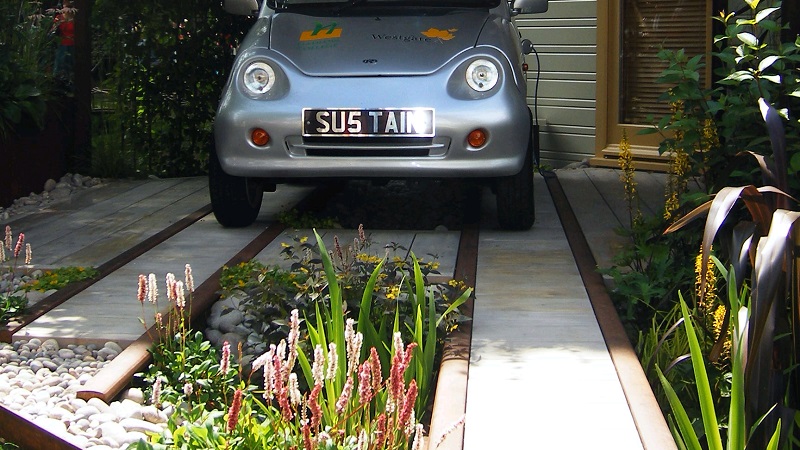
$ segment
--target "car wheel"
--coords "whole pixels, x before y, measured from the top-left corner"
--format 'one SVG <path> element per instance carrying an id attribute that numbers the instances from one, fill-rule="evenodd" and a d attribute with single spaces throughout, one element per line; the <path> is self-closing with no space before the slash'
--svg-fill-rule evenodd
<path id="1" fill-rule="evenodd" d="M 215 153 L 212 152 L 209 159 L 209 190 L 213 212 L 218 222 L 225 227 L 243 227 L 252 224 L 256 219 L 260 210 L 264 191 L 262 183 L 258 180 L 250 178 L 233 176 L 224 172 Z"/>
<path id="2" fill-rule="evenodd" d="M 527 230 L 531 228 L 534 222 L 535 214 L 533 176 L 533 155 L 532 142 L 529 140 L 525 161 L 519 173 L 511 176 L 496 178 L 495 183 L 497 217 L 501 228 L 505 230 Z"/>

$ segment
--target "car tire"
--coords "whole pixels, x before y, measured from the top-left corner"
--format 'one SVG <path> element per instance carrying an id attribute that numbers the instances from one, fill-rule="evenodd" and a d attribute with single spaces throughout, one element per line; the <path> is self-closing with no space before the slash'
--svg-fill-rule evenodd
<path id="1" fill-rule="evenodd" d="M 218 222 L 225 227 L 243 227 L 251 225 L 256 219 L 260 210 L 264 192 L 263 185 L 259 180 L 250 178 L 233 176 L 224 172 L 215 152 L 211 152 L 209 160 L 209 191 L 213 212 Z"/>
<path id="2" fill-rule="evenodd" d="M 535 213 L 533 174 L 533 154 L 532 143 L 529 139 L 525 160 L 519 173 L 511 176 L 496 178 L 495 183 L 497 218 L 501 229 L 521 231 L 530 229 L 534 223 Z"/>

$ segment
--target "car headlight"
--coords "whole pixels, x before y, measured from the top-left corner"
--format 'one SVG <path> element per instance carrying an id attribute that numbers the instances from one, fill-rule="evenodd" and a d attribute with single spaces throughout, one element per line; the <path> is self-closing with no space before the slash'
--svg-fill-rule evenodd
<path id="1" fill-rule="evenodd" d="M 472 62 L 468 67 L 466 71 L 466 80 L 469 86 L 476 91 L 483 92 L 490 90 L 495 86 L 499 78 L 497 66 L 491 61 L 484 59 L 479 59 Z"/>
<path id="2" fill-rule="evenodd" d="M 276 80 L 275 70 L 268 64 L 262 61 L 255 61 L 245 68 L 243 76 L 244 87 L 253 95 L 260 95 L 268 92 L 274 87 Z"/>

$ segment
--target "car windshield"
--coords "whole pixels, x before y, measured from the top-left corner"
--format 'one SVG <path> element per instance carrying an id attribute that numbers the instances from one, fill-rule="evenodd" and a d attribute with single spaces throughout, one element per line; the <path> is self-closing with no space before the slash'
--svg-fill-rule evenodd
<path id="1" fill-rule="evenodd" d="M 388 7 L 397 8 L 410 7 L 423 8 L 428 7 L 493 8 L 499 5 L 500 0 L 268 0 L 268 8 L 275 10 L 322 8 L 332 8 L 338 10 L 359 7 Z"/>

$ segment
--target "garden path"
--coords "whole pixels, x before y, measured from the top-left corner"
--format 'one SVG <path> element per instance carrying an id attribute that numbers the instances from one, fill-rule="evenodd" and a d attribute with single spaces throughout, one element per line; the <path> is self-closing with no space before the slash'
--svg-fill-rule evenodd
<path id="1" fill-rule="evenodd" d="M 616 371 L 544 178 L 536 176 L 537 221 L 531 231 L 513 233 L 496 231 L 493 198 L 484 199 L 482 213 L 466 412 L 467 422 L 464 432 L 464 450 L 499 448 L 588 448 L 639 449 L 643 446 Z M 14 231 L 26 233 L 26 241 L 34 245 L 35 261 L 43 265 L 98 265 L 114 254 L 108 252 L 128 245 L 208 203 L 207 189 L 203 178 L 116 182 L 48 211 L 11 220 Z M 166 272 L 182 273 L 184 263 L 191 263 L 196 277 L 220 267 L 218 245 L 235 239 L 244 242 L 262 230 L 288 204 L 293 204 L 308 189 L 288 186 L 267 197 L 257 224 L 240 230 L 222 230 L 210 215 L 178 235 L 179 240 L 152 250 L 118 272 L 40 318 L 15 338 L 48 337 L 57 323 L 62 330 L 64 321 L 71 323 L 72 337 L 77 342 L 115 340 L 123 344 L 141 334 L 141 308 L 135 300 L 136 276 L 142 272 L 154 272 L 161 280 Z M 617 170 L 587 168 L 556 172 L 599 266 L 609 266 L 612 255 L 622 242 L 613 230 L 628 222 Z M 399 232 L 390 234 L 375 233 L 374 239 L 382 243 L 393 241 L 425 253 L 438 253 L 443 275 L 454 268 L 458 232 Z M 663 176 L 643 173 L 637 177 L 644 208 L 663 202 Z M 103 320 L 85 321 L 81 312 L 100 304 L 109 314 Z M 269 259 L 281 249 L 268 246 L 260 256 Z"/>
<path id="2" fill-rule="evenodd" d="M 494 214 L 486 207 L 482 218 L 468 382 L 463 450 L 478 450 L 491 448 L 562 449 L 645 449 L 618 374 L 603 335 L 551 196 L 541 177 L 536 177 L 536 222 L 530 231 L 517 233 L 492 231 L 491 219 Z M 556 171 L 558 179 L 600 268 L 609 265 L 614 252 L 623 243 L 614 230 L 627 223 L 627 210 L 617 170 L 588 168 Z M 641 195 L 645 214 L 652 213 L 663 200 L 664 176 L 642 173 L 637 175 Z"/>

